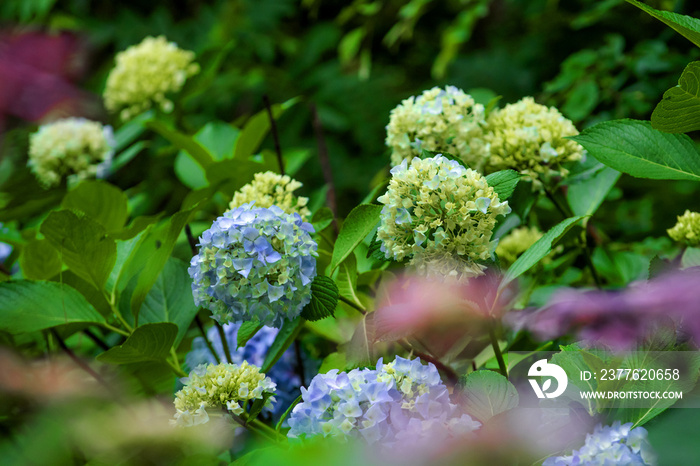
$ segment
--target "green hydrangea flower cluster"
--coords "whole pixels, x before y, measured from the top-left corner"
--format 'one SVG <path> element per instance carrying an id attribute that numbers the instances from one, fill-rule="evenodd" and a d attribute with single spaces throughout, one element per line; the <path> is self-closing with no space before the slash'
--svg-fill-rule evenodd
<path id="1" fill-rule="evenodd" d="M 513 230 L 504 237 L 500 238 L 496 251 L 502 265 L 507 266 L 515 262 L 519 256 L 543 236 L 543 233 L 536 227 L 528 227 L 524 226 Z"/>
<path id="2" fill-rule="evenodd" d="M 485 138 L 490 148 L 487 171 L 495 171 L 503 169 L 514 169 L 534 180 L 541 175 L 548 177 L 555 175 L 565 176 L 568 172 L 561 164 L 567 162 L 574 162 L 582 159 L 585 151 L 579 144 L 564 137 L 577 135 L 578 131 L 570 120 L 566 119 L 556 108 L 537 104 L 532 97 L 526 97 L 514 104 L 506 105 L 503 109 L 495 110 L 488 116 Z"/>
<path id="3" fill-rule="evenodd" d="M 692 247 L 700 246 L 700 213 L 689 211 L 691 210 L 686 210 L 684 214 L 677 217 L 678 220 L 676 225 L 672 228 L 667 230 L 670 237 L 674 240 L 685 244 Z"/>
<path id="4" fill-rule="evenodd" d="M 127 120 L 150 108 L 156 103 L 165 113 L 172 111 L 173 103 L 165 94 L 179 92 L 188 78 L 199 72 L 199 65 L 193 62 L 195 56 L 193 52 L 180 49 L 174 42 L 168 42 L 164 35 L 156 38 L 148 36 L 140 44 L 130 47 L 116 56 L 116 66 L 108 76 L 104 93 L 105 105 L 109 111 L 114 112 L 121 110 L 120 115 L 123 120 Z"/>
<path id="5" fill-rule="evenodd" d="M 483 105 L 475 103 L 474 98 L 453 86 L 448 86 L 443 90 L 437 87 L 425 91 L 418 97 L 413 96 L 405 100 L 391 112 L 387 130 L 386 145 L 392 149 L 391 160 L 392 166 L 397 166 L 405 159 L 410 160 L 421 155 L 422 150 L 450 153 L 458 157 L 468 166 L 475 169 L 481 169 L 488 155 L 488 148 L 484 139 L 483 128 L 485 124 L 485 110 Z"/>
<path id="6" fill-rule="evenodd" d="M 308 198 L 294 195 L 293 192 L 302 186 L 302 183 L 286 175 L 282 175 L 269 171 L 262 173 L 256 173 L 252 182 L 245 185 L 235 193 L 233 198 L 229 205 L 229 209 L 232 210 L 245 204 L 254 202 L 256 207 L 268 208 L 275 205 L 282 209 L 286 214 L 298 213 L 303 220 L 307 220 L 311 214 L 307 206 Z"/>
<path id="7" fill-rule="evenodd" d="M 260 368 L 243 361 L 240 365 L 224 363 L 216 365 L 215 364 L 201 365 L 192 371 L 188 377 L 180 380 L 185 384 L 183 388 L 176 393 L 174 403 L 176 411 L 172 424 L 182 426 L 191 426 L 206 423 L 209 419 L 206 409 L 224 407 L 230 412 L 237 416 L 243 413 L 245 404 L 251 400 L 262 399 L 266 393 L 271 395 L 275 393 L 276 385 L 269 377 L 260 372 Z M 271 407 L 275 399 L 271 397 L 265 402 L 265 407 Z"/>
<path id="8" fill-rule="evenodd" d="M 466 168 L 456 161 L 438 155 L 427 159 L 414 158 L 409 167 L 407 159 L 391 170 L 392 176 L 387 192 L 377 199 L 383 206 L 377 238 L 386 257 L 400 260 L 413 255 L 413 265 L 419 268 L 427 263 L 438 264 L 448 256 L 466 263 L 462 270 L 471 270 L 478 274 L 481 270 L 474 262 L 490 259 L 497 243 L 491 240 L 492 232 L 498 215 L 506 215 L 511 211 L 508 202 L 500 202 L 498 196 L 483 176 L 474 170 Z"/>
<path id="9" fill-rule="evenodd" d="M 28 165 L 39 181 L 44 187 L 49 188 L 59 185 L 63 177 L 67 178 L 69 183 L 74 183 L 86 178 L 106 176 L 110 166 L 115 144 L 110 126 L 104 126 L 99 123 L 81 118 L 66 118 L 40 127 L 38 131 L 30 136 L 29 157 Z"/>

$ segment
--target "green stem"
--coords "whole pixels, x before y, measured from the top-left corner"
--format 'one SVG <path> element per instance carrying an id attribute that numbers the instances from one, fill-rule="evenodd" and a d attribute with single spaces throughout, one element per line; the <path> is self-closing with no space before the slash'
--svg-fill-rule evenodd
<path id="1" fill-rule="evenodd" d="M 110 296 L 104 291 L 104 296 L 106 300 L 109 304 L 112 312 L 123 326 L 127 329 L 129 336 L 133 332 L 133 328 L 129 325 L 123 317 L 121 313 L 115 303 L 115 296 L 113 292 Z"/>
<path id="2" fill-rule="evenodd" d="M 206 345 L 210 352 L 213 356 L 217 364 L 221 363 L 219 356 L 214 349 L 205 331 L 201 320 L 198 315 L 194 317 L 196 324 L 204 340 Z"/>
<path id="3" fill-rule="evenodd" d="M 129 337 L 130 333 L 106 323 L 101 323 L 100 325 L 114 332 L 124 336 Z"/>
<path id="4" fill-rule="evenodd" d="M 223 327 L 217 322 L 215 322 L 215 325 L 219 334 L 222 344 L 226 359 L 229 364 L 233 364 L 232 357 L 230 352 L 229 347 Z"/>
<path id="5" fill-rule="evenodd" d="M 352 307 L 361 313 L 361 314 L 365 315 L 367 314 L 367 310 L 356 303 L 346 298 L 339 294 L 338 298 L 339 300 Z"/>
<path id="6" fill-rule="evenodd" d="M 177 375 L 181 376 L 182 377 L 186 377 L 189 375 L 183 371 L 179 363 L 179 361 L 175 350 L 172 346 L 170 350 L 170 351 L 172 358 L 172 363 L 169 359 L 168 361 L 169 365 L 173 368 Z"/>
<path id="7" fill-rule="evenodd" d="M 277 424 L 275 430 L 277 432 L 279 432 L 284 421 L 288 416 L 296 405 L 302 400 L 302 395 L 299 395 L 292 403 L 288 408 L 283 414 Z"/>
<path id="8" fill-rule="evenodd" d="M 489 334 L 491 341 L 492 346 L 501 372 L 505 377 L 508 377 L 508 371 L 498 341 L 495 330 L 495 325 L 492 323 L 489 327 Z"/>

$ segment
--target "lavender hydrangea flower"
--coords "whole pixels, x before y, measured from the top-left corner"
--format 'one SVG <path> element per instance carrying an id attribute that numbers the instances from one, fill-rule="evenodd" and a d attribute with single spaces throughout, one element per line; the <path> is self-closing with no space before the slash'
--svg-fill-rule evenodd
<path id="1" fill-rule="evenodd" d="M 461 413 L 457 405 L 451 402 L 447 388 L 442 382 L 434 365 L 423 365 L 419 359 L 411 360 L 397 357 L 393 362 L 386 364 L 380 358 L 375 369 L 355 369 L 349 372 L 339 372 L 335 370 L 315 376 L 308 388 L 301 388 L 303 401 L 294 408 L 289 419 L 290 430 L 288 434 L 289 438 L 301 438 L 317 436 L 344 438 L 349 437 L 363 439 L 369 444 L 389 448 L 436 438 L 445 438 L 462 435 L 481 427 L 479 423 L 466 414 Z"/>
<path id="2" fill-rule="evenodd" d="M 199 253 L 192 258 L 188 271 L 193 281 L 192 287 L 195 303 L 212 311 L 214 319 L 221 322 L 256 320 L 265 325 L 279 328 L 285 320 L 291 320 L 298 316 L 311 297 L 311 283 L 316 274 L 317 243 L 309 235 L 315 231 L 310 224 L 303 221 L 297 213 L 286 214 L 279 207 L 257 208 L 251 203 L 227 212 L 216 220 L 210 229 L 205 231 L 199 241 Z"/>
<path id="3" fill-rule="evenodd" d="M 592 434 L 588 434 L 584 445 L 581 449 L 573 451 L 571 456 L 551 457 L 544 461 L 543 466 L 563 466 L 578 465 L 583 466 L 606 465 L 619 465 L 642 466 L 656 464 L 656 459 L 647 438 L 647 431 L 642 427 L 632 428 L 632 423 L 622 424 L 617 420 L 612 426 L 597 426 Z"/>
<path id="4" fill-rule="evenodd" d="M 276 385 L 276 396 L 277 402 L 273 405 L 272 414 L 276 419 L 288 408 L 298 395 L 301 384 L 301 380 L 296 370 L 297 361 L 294 349 L 290 347 L 281 357 L 278 361 L 266 374 Z M 223 326 L 225 336 L 233 363 L 239 365 L 244 361 L 256 366 L 262 367 L 266 355 L 278 332 L 278 329 L 264 326 L 242 347 L 237 348 L 237 336 L 241 323 L 231 323 Z M 209 363 L 216 364 L 216 360 L 202 337 L 196 337 L 192 344 L 192 350 L 186 355 L 186 363 L 189 368 L 195 368 L 200 365 Z M 213 326 L 207 333 L 207 337 L 221 362 L 226 362 L 226 357 L 218 330 Z"/>

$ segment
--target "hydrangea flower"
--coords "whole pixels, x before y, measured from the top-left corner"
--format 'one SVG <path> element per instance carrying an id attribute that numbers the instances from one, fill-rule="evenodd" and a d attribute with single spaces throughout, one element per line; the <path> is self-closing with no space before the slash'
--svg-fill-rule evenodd
<path id="1" fill-rule="evenodd" d="M 155 104 L 165 112 L 173 111 L 173 102 L 167 98 L 166 94 L 179 92 L 188 78 L 199 72 L 199 66 L 193 62 L 195 56 L 193 52 L 180 49 L 176 44 L 167 40 L 164 36 L 154 37 L 148 36 L 140 44 L 130 47 L 116 56 L 116 66 L 108 76 L 104 93 L 105 105 L 109 111 L 114 112 L 121 110 L 120 115 L 123 120 L 127 120 L 150 108 Z"/>
<path id="2" fill-rule="evenodd" d="M 588 434 L 584 445 L 581 449 L 574 451 L 571 456 L 551 457 L 544 461 L 543 466 L 568 466 L 572 465 L 591 466 L 599 465 L 603 466 L 610 465 L 634 465 L 643 466 L 656 464 L 656 459 L 647 438 L 647 431 L 642 427 L 632 428 L 632 423 L 621 425 L 618 420 L 611 426 L 597 426 L 592 434 Z"/>
<path id="3" fill-rule="evenodd" d="M 577 135 L 578 131 L 570 120 L 566 119 L 556 108 L 537 104 L 532 97 L 526 97 L 514 104 L 506 105 L 503 109 L 495 110 L 488 117 L 485 139 L 490 145 L 489 171 L 493 171 L 510 168 L 518 171 L 534 180 L 540 175 L 559 175 L 564 176 L 569 172 L 560 165 L 565 162 L 574 162 L 583 159 L 584 151 L 579 144 L 564 137 Z"/>
<path id="4" fill-rule="evenodd" d="M 256 320 L 265 325 L 279 328 L 286 319 L 291 320 L 298 316 L 311 297 L 311 283 L 316 274 L 317 243 L 309 235 L 315 231 L 310 224 L 303 222 L 298 214 L 286 214 L 279 207 L 257 208 L 251 203 L 227 212 L 202 234 L 199 241 L 199 253 L 192 258 L 188 272 L 193 280 L 192 287 L 195 304 L 210 309 L 214 318 L 222 324 L 232 321 Z"/>
<path id="5" fill-rule="evenodd" d="M 191 426 L 206 423 L 209 419 L 207 408 L 225 408 L 235 415 L 243 414 L 245 403 L 251 400 L 263 399 L 265 393 L 274 394 L 276 386 L 272 380 L 259 371 L 259 367 L 251 365 L 244 361 L 239 365 L 235 364 L 201 365 L 189 373 L 189 377 L 181 379 L 185 386 L 176 393 L 174 403 L 176 410 L 175 419 L 170 423 L 181 426 Z M 265 406 L 270 407 L 275 400 L 273 396 L 266 401 Z"/>
<path id="6" fill-rule="evenodd" d="M 391 170 L 392 176 L 387 192 L 377 200 L 384 205 L 381 214 L 381 219 L 376 238 L 382 243 L 381 250 L 387 258 L 401 260 L 408 256 L 415 256 L 411 264 L 419 268 L 428 263 L 439 263 L 446 255 L 465 262 L 464 269 L 480 273 L 480 268 L 473 262 L 489 259 L 497 244 L 490 239 L 498 215 L 506 215 L 511 211 L 507 201 L 502 202 L 483 176 L 474 170 L 465 168 L 456 161 L 438 155 L 427 159 L 413 158 L 409 167 L 407 158 Z"/>
<path id="7" fill-rule="evenodd" d="M 443 90 L 437 87 L 425 91 L 418 97 L 413 96 L 405 100 L 391 112 L 387 130 L 386 145 L 392 149 L 391 160 L 392 167 L 398 165 L 405 159 L 410 160 L 421 155 L 422 150 L 450 153 L 460 158 L 469 167 L 480 169 L 488 156 L 488 147 L 484 139 L 483 128 L 485 124 L 485 110 L 483 105 L 475 103 L 473 98 L 454 86 L 448 86 Z"/>
<path id="8" fill-rule="evenodd" d="M 388 447 L 404 442 L 412 442 L 437 435 L 443 438 L 462 435 L 479 428 L 481 424 L 462 412 L 451 402 L 447 388 L 442 382 L 434 365 L 423 365 L 419 359 L 411 360 L 397 357 L 390 364 L 384 364 L 380 358 L 375 369 L 355 369 L 347 373 L 336 370 L 317 375 L 311 382 L 308 389 L 302 388 L 302 402 L 295 406 L 289 418 L 290 431 L 287 435 L 291 438 L 301 438 L 317 436 L 344 438 L 350 437 L 363 439 L 368 443 Z"/>
<path id="9" fill-rule="evenodd" d="M 41 184 L 47 188 L 59 185 L 62 179 L 67 178 L 68 182 L 74 183 L 83 179 L 94 177 L 105 177 L 111 164 L 115 143 L 110 126 L 104 126 L 99 123 L 82 118 L 66 118 L 41 126 L 38 131 L 30 135 L 29 156 L 28 165 Z"/>
<path id="10" fill-rule="evenodd" d="M 309 210 L 306 206 L 309 198 L 296 196 L 292 193 L 303 185 L 302 184 L 286 175 L 282 175 L 269 171 L 262 173 L 256 173 L 252 182 L 245 185 L 235 193 L 233 198 L 229 205 L 229 209 L 234 209 L 246 203 L 254 202 L 257 207 L 269 207 L 273 205 L 277 206 L 287 213 L 298 213 L 305 220 L 309 218 L 311 214 Z"/>
<path id="11" fill-rule="evenodd" d="M 694 247 L 700 246 L 700 213 L 688 211 L 687 209 L 684 214 L 677 217 L 677 224 L 672 228 L 667 230 L 668 234 L 673 240 L 684 243 L 689 246 Z"/>
<path id="12" fill-rule="evenodd" d="M 264 325 L 243 347 L 237 348 L 237 335 L 242 323 L 231 323 L 223 326 L 226 339 L 233 363 L 239 365 L 245 361 L 256 366 L 262 366 L 267 353 L 279 330 Z M 294 349 L 290 347 L 266 374 L 277 386 L 276 397 L 277 401 L 273 407 L 273 415 L 279 417 L 291 404 L 298 396 L 301 385 L 301 380 L 296 370 L 297 361 Z M 192 349 L 186 356 L 186 362 L 188 367 L 192 368 L 205 363 L 215 364 L 216 360 L 202 337 L 198 337 L 193 340 Z M 218 330 L 213 326 L 207 333 L 207 337 L 217 355 L 222 362 L 227 360 Z"/>

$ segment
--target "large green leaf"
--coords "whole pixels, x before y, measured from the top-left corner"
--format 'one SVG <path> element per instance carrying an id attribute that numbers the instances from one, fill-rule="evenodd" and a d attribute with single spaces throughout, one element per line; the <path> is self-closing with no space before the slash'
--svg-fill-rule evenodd
<path id="1" fill-rule="evenodd" d="M 700 20 L 689 16 L 678 14 L 672 12 L 657 10 L 637 0 L 625 0 L 629 3 L 639 8 L 670 27 L 685 37 L 700 48 Z"/>
<path id="2" fill-rule="evenodd" d="M 194 303 L 191 288 L 191 280 L 187 271 L 187 264 L 181 260 L 170 257 L 146 297 L 141 308 L 139 321 L 141 324 L 163 322 L 170 322 L 178 326 L 178 333 L 173 345 L 177 346 L 184 337 L 192 321 L 197 313 L 198 308 Z"/>
<path id="3" fill-rule="evenodd" d="M 464 381 L 464 409 L 470 415 L 483 423 L 497 415 L 518 406 L 519 400 L 517 389 L 507 378 L 502 375 L 490 370 L 478 370 L 467 375 Z"/>
<path id="4" fill-rule="evenodd" d="M 516 171 L 508 169 L 496 172 L 486 176 L 486 180 L 491 187 L 493 187 L 501 202 L 507 200 L 513 193 L 520 179 L 520 175 Z"/>
<path id="5" fill-rule="evenodd" d="M 367 235 L 371 233 L 379 221 L 379 216 L 383 206 L 367 204 L 361 204 L 353 209 L 349 214 L 344 223 L 340 231 L 334 247 L 331 263 L 331 273 L 337 268 Z"/>
<path id="6" fill-rule="evenodd" d="M 237 347 L 239 348 L 245 346 L 248 341 L 255 336 L 255 334 L 264 326 L 257 321 L 247 321 L 242 323 L 238 330 L 237 335 Z"/>
<path id="7" fill-rule="evenodd" d="M 624 119 L 600 123 L 584 130 L 580 135 L 569 138 L 579 143 L 598 160 L 614 169 L 640 178 L 700 181 L 700 154 L 691 139 L 685 135 L 665 133 L 652 128 L 651 123 L 637 120 Z"/>
<path id="8" fill-rule="evenodd" d="M 178 333 L 178 329 L 175 324 L 163 322 L 165 323 L 156 323 L 146 324 L 135 329 L 131 336 L 121 345 L 114 347 L 107 351 L 97 356 L 97 359 L 103 362 L 115 364 L 125 364 L 149 361 L 161 361 L 167 358 Z"/>
<path id="9" fill-rule="evenodd" d="M 265 359 L 261 367 L 261 372 L 267 373 L 290 346 L 302 328 L 303 327 L 304 319 L 300 317 L 291 321 L 286 320 L 280 329 L 275 339 L 267 352 Z"/>
<path id="10" fill-rule="evenodd" d="M 325 276 L 317 275 L 314 279 L 311 285 L 311 290 L 312 296 L 310 302 L 302 309 L 301 316 L 308 321 L 316 321 L 328 317 L 333 316 L 338 302 L 338 288 L 333 280 Z"/>
<path id="11" fill-rule="evenodd" d="M 93 285 L 98 289 L 102 289 L 116 261 L 116 246 L 115 241 L 107 236 L 104 227 L 88 217 L 80 217 L 71 211 L 63 210 L 53 212 L 45 219 L 40 228 L 41 233 L 50 241 L 57 250 L 63 261 L 73 272 Z"/>
<path id="12" fill-rule="evenodd" d="M 214 121 L 208 123 L 204 126 L 193 136 L 194 140 L 207 150 L 212 157 L 213 162 L 233 158 L 233 149 L 240 132 L 239 130 L 230 124 L 219 121 Z M 206 186 L 207 182 L 205 170 L 188 152 L 182 151 L 176 157 L 174 169 L 180 180 L 187 186 L 193 189 L 198 189 Z"/>
<path id="13" fill-rule="evenodd" d="M 503 278 L 500 287 L 504 287 L 513 280 L 527 271 L 550 253 L 553 245 L 575 224 L 580 221 L 583 217 L 577 216 L 565 220 L 556 225 L 546 233 L 517 259 L 509 268 Z"/>
<path id="14" fill-rule="evenodd" d="M 67 193 L 62 202 L 62 206 L 67 209 L 77 210 L 82 212 L 105 228 L 107 232 L 114 232 L 122 229 L 128 217 L 128 198 L 120 189 L 106 182 L 99 180 L 89 180 L 81 183 L 74 189 Z"/>
<path id="15" fill-rule="evenodd" d="M 104 317 L 97 312 L 80 293 L 68 285 L 52 282 L 23 280 L 0 282 L 0 305 L 3 309 L 0 313 L 0 329 L 13 334 L 37 331 L 69 323 L 105 323 Z"/>
<path id="16" fill-rule="evenodd" d="M 572 211 L 576 215 L 583 216 L 592 215 L 597 210 L 604 200 L 607 195 L 620 177 L 620 172 L 606 166 L 605 168 L 590 178 L 579 183 L 568 185 L 567 200 Z"/>
<path id="17" fill-rule="evenodd" d="M 146 123 L 148 127 L 162 136 L 176 147 L 185 151 L 204 169 L 213 162 L 213 157 L 204 147 L 191 136 L 179 132 L 158 121 L 150 121 Z"/>
<path id="18" fill-rule="evenodd" d="M 270 170 L 273 171 L 277 170 L 277 162 L 272 158 L 263 158 L 262 163 L 250 160 L 237 160 L 229 159 L 215 162 L 208 166 L 206 170 L 206 176 L 211 186 L 225 183 L 221 190 L 231 194 L 237 190 L 245 184 L 250 182 L 256 173 Z"/>
<path id="19" fill-rule="evenodd" d="M 24 277 L 28 279 L 41 280 L 46 280 L 51 278 L 60 272 L 62 267 L 62 263 L 59 254 L 53 246 L 46 240 L 32 240 L 25 245 L 22 249 L 19 261 Z"/>
<path id="20" fill-rule="evenodd" d="M 700 62 L 696 61 L 687 65 L 680 78 L 678 85 L 666 91 L 661 102 L 656 106 L 651 118 L 652 126 L 656 129 L 670 133 L 684 133 L 700 129 Z"/>

